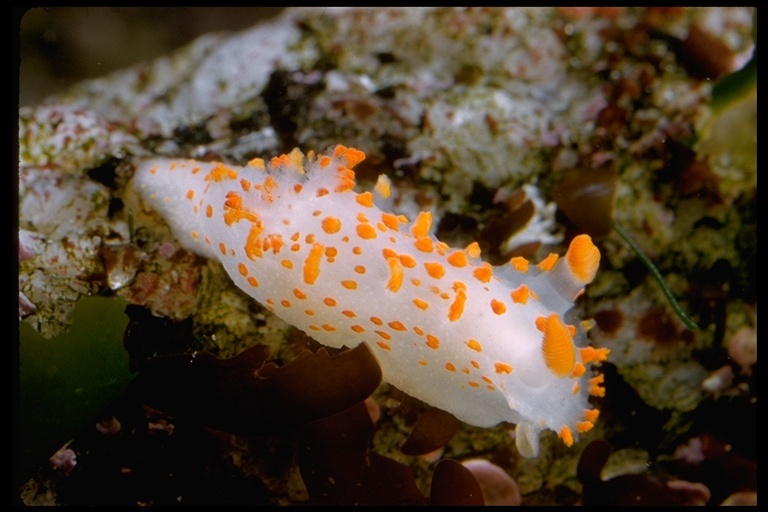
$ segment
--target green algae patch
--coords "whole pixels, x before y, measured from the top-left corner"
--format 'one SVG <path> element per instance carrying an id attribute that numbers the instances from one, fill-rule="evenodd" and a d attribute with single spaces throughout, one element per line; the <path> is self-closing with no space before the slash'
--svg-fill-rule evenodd
<path id="1" fill-rule="evenodd" d="M 78 302 L 73 314 L 73 325 L 69 330 L 49 340 L 25 323 L 20 324 L 19 369 L 19 440 L 20 462 L 19 469 L 24 476 L 42 464 L 81 429 L 97 422 L 99 413 L 124 390 L 133 377 L 129 372 L 128 355 L 121 342 L 129 320 L 124 311 L 128 302 L 121 298 L 85 297 Z"/>

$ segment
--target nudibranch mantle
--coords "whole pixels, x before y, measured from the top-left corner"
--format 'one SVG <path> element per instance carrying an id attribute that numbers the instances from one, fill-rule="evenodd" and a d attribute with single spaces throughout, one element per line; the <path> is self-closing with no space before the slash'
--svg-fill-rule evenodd
<path id="1" fill-rule="evenodd" d="M 578 326 L 566 324 L 565 315 L 596 273 L 601 254 L 586 234 L 574 237 L 564 258 L 552 253 L 536 266 L 519 257 L 495 268 L 481 259 L 477 242 L 462 249 L 453 249 L 433 236 L 430 213 L 422 212 L 413 220 L 377 208 L 372 192 L 357 192 L 353 167 L 365 158 L 363 152 L 339 145 L 320 156 L 295 150 L 267 161 L 256 158 L 243 167 L 189 160 L 155 159 L 141 162 L 135 172 L 134 185 L 146 203 L 162 215 L 182 245 L 204 257 L 218 259 L 236 284 L 272 312 L 325 345 L 339 347 L 366 343 L 381 365 L 384 379 L 404 392 L 447 411 L 466 423 L 485 428 L 506 421 L 516 424 L 516 443 L 521 454 L 532 458 L 539 452 L 539 432 L 553 429 L 567 445 L 593 426 L 599 412 L 587 402 L 590 395 L 603 396 L 602 377 L 586 367 L 606 359 L 608 350 L 576 345 L 574 338 L 585 338 Z M 388 195 L 386 180 L 380 180 L 376 193 Z"/>

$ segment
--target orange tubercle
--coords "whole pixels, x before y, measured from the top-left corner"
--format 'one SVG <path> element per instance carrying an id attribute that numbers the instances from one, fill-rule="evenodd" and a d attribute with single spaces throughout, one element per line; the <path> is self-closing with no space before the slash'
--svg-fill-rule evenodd
<path id="1" fill-rule="evenodd" d="M 555 376 L 559 377 L 564 377 L 570 374 L 573 370 L 576 363 L 575 347 L 566 327 L 562 322 L 557 314 L 553 313 L 546 318 L 540 317 L 537 318 L 537 325 L 543 333 L 542 346 L 542 352 L 546 365 Z"/>
<path id="2" fill-rule="evenodd" d="M 574 276 L 581 282 L 585 284 L 591 282 L 594 278 L 600 263 L 600 253 L 588 235 L 579 235 L 572 240 L 565 257 L 569 267 Z"/>
<path id="3" fill-rule="evenodd" d="M 386 259 L 389 270 L 389 279 L 387 285 L 387 289 L 396 293 L 401 288 L 404 276 L 404 269 L 398 257 L 390 257 Z"/>
<path id="4" fill-rule="evenodd" d="M 573 445 L 574 440 L 572 432 L 568 426 L 563 426 L 559 432 L 559 436 L 562 440 L 565 445 L 569 447 Z"/>
<path id="5" fill-rule="evenodd" d="M 432 222 L 432 216 L 430 212 L 420 212 L 414 221 L 411 228 L 411 232 L 415 238 L 419 238 L 427 236 L 431 228 Z"/>

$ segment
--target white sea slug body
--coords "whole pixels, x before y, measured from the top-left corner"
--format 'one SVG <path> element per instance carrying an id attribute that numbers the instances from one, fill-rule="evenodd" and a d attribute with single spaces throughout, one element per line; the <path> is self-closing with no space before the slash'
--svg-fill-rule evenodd
<path id="1" fill-rule="evenodd" d="M 552 254 L 536 266 L 519 257 L 498 268 L 482 261 L 476 242 L 463 249 L 452 249 L 431 235 L 431 215 L 422 211 L 413 221 L 378 209 L 370 192 L 356 192 L 353 167 L 365 157 L 362 152 L 339 145 L 323 155 L 303 155 L 298 149 L 267 162 L 257 158 L 244 167 L 184 160 L 150 160 L 138 165 L 134 185 L 147 203 L 164 217 L 183 246 L 203 256 L 219 259 L 236 284 L 268 309 L 325 345 L 337 347 L 366 343 L 380 363 L 386 382 L 475 426 L 488 427 L 506 421 L 517 424 L 517 446 L 523 455 L 536 456 L 540 430 L 552 429 L 570 446 L 575 436 L 590 429 L 599 412 L 588 404 L 589 394 L 603 396 L 602 375 L 591 376 L 585 365 L 604 360 L 608 351 L 575 345 L 576 327 L 565 323 L 564 316 L 597 271 L 600 254 L 587 235 L 575 237 L 563 259 Z"/>

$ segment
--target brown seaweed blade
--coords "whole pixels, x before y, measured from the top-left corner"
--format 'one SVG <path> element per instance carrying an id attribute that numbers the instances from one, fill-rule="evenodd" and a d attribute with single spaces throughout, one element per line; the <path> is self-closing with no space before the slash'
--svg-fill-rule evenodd
<path id="1" fill-rule="evenodd" d="M 460 463 L 449 458 L 438 462 L 434 472 L 431 490 L 431 505 L 466 506 L 481 506 L 485 504 L 481 488 L 472 472 Z"/>
<path id="2" fill-rule="evenodd" d="M 309 494 L 311 505 L 425 505 L 426 501 L 416 486 L 413 473 L 409 468 L 395 461 L 368 450 L 368 445 L 374 428 L 365 405 L 360 403 L 345 411 L 302 427 L 296 431 L 299 462 L 301 473 Z"/>
<path id="3" fill-rule="evenodd" d="M 423 455 L 443 447 L 447 444 L 458 430 L 460 426 L 460 422 L 454 416 L 447 412 L 437 408 L 430 408 L 423 412 L 419 417 L 411 433 L 402 446 L 401 451 L 408 455 Z"/>
<path id="4" fill-rule="evenodd" d="M 177 418 L 196 422 L 207 427 L 243 435 L 254 435 L 277 432 L 293 428 L 335 414 L 363 401 L 375 390 L 381 379 L 381 371 L 369 350 L 363 344 L 332 357 L 323 348 L 314 354 L 307 351 L 285 366 L 279 367 L 272 363 L 265 363 L 269 351 L 266 346 L 260 345 L 249 349 L 230 359 L 220 359 L 208 353 L 197 352 L 190 355 L 159 356 L 148 362 L 142 371 L 139 380 L 145 403 Z"/>

